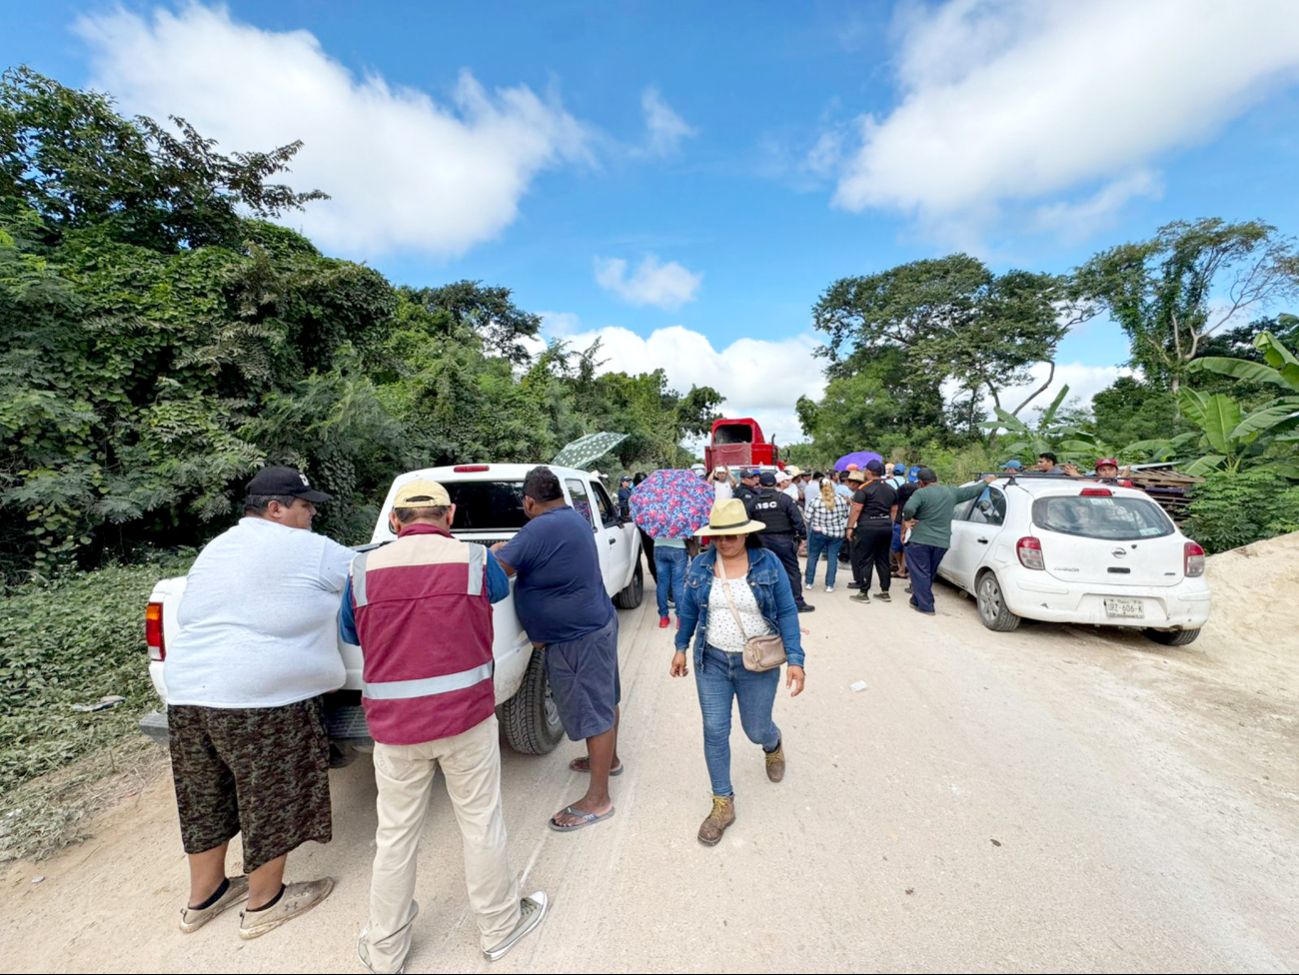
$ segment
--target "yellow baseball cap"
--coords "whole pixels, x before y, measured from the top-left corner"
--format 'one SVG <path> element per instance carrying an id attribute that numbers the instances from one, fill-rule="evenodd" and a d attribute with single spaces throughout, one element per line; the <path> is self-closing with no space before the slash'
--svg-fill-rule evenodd
<path id="1" fill-rule="evenodd" d="M 448 492 L 440 483 L 427 479 L 420 478 L 409 481 L 399 488 L 392 504 L 396 508 L 449 506 L 451 502 Z"/>

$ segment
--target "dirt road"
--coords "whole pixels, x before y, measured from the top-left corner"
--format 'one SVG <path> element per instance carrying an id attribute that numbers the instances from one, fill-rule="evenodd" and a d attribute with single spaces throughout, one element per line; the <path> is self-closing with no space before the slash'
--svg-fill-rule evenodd
<path id="1" fill-rule="evenodd" d="M 1299 968 L 1299 659 L 1295 631 L 1247 633 L 1234 623 L 1258 612 L 1239 598 L 1190 648 L 1161 648 L 1141 638 L 1042 624 L 999 635 L 982 628 L 972 603 L 944 587 L 936 619 L 913 614 L 902 597 L 891 605 L 849 603 L 842 573 L 839 592 L 811 597 L 819 611 L 806 617 L 809 689 L 796 701 L 781 693 L 775 714 L 786 735 L 789 770 L 783 785 L 767 783 L 759 750 L 735 735 L 738 822 L 715 850 L 702 848 L 693 837 L 708 804 L 694 681 L 669 679 L 670 636 L 657 628 L 652 603 L 622 615 L 625 775 L 613 781 L 617 814 L 609 823 L 569 836 L 546 830 L 546 816 L 579 794 L 583 783 L 565 767 L 578 748 L 568 743 L 542 759 L 505 753 L 504 785 L 513 859 L 528 888 L 545 888 L 555 901 L 548 923 L 495 969 L 501 971 L 787 971 L 872 970 L 1288 971 Z M 96 838 L 40 865 L 17 864 L 0 877 L 0 970 L 29 972 L 358 972 L 353 942 L 365 918 L 374 817 L 371 763 L 365 758 L 334 775 L 335 839 L 292 856 L 289 879 L 332 874 L 339 884 L 325 905 L 256 942 L 240 943 L 234 913 L 187 937 L 174 926 L 187 887 L 170 785 L 165 776 L 100 822 Z M 486 971 L 466 909 L 459 843 L 444 795 L 436 799 L 425 832 L 413 972 Z"/>

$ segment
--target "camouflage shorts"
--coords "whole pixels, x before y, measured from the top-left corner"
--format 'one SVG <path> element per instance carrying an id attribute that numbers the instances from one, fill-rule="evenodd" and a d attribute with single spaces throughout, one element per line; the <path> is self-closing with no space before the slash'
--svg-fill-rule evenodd
<path id="1" fill-rule="evenodd" d="M 243 863 L 245 872 L 251 872 L 309 840 L 325 843 L 332 837 L 329 779 L 329 739 L 323 722 L 323 701 L 318 697 L 283 707 L 235 709 L 183 706 L 168 707 L 171 759 L 184 850 L 194 854 L 218 847 L 238 833 L 243 833 Z"/>

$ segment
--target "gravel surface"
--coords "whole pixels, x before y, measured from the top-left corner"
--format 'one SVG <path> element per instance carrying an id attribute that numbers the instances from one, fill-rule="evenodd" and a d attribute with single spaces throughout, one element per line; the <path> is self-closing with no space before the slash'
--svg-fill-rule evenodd
<path id="1" fill-rule="evenodd" d="M 1030 623 L 1007 635 L 983 629 L 972 601 L 942 586 L 934 619 L 911 612 L 897 582 L 893 604 L 850 604 L 848 589 L 809 595 L 818 612 L 802 617 L 808 654 L 808 690 L 797 700 L 780 693 L 775 715 L 785 734 L 789 773 L 780 786 L 766 782 L 761 753 L 736 728 L 733 741 L 738 820 L 714 850 L 694 840 L 709 800 L 694 682 L 669 678 L 671 635 L 658 629 L 651 598 L 622 617 L 624 775 L 612 781 L 617 814 L 604 824 L 567 836 L 549 831 L 545 818 L 583 792 L 583 777 L 566 769 L 580 749 L 569 742 L 540 759 L 505 752 L 503 782 L 513 861 L 528 890 L 544 888 L 554 901 L 546 924 L 494 967 L 482 960 L 466 908 L 459 838 L 444 794 L 436 794 L 425 828 L 412 972 L 608 971 L 1293 971 L 1299 962 L 1299 544 L 1299 534 L 1210 560 L 1216 616 L 1197 644 L 1160 648 L 1137 634 Z M 334 775 L 335 841 L 290 856 L 289 880 L 332 874 L 338 887 L 318 909 L 255 942 L 240 942 L 234 912 L 187 936 L 175 928 L 187 887 L 170 780 L 164 775 L 98 821 L 95 838 L 39 865 L 15 863 L 0 876 L 0 970 L 19 972 L 360 972 L 353 942 L 365 920 L 374 824 L 372 766 L 365 757 Z"/>

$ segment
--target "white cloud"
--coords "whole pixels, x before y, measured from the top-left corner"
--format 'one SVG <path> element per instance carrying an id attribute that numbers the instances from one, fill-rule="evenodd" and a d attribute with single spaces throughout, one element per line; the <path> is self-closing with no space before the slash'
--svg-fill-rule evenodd
<path id="1" fill-rule="evenodd" d="M 656 88 L 651 87 L 644 90 L 642 94 L 642 106 L 644 113 L 648 140 L 647 153 L 657 156 L 668 156 L 677 153 L 682 140 L 697 134 L 697 130 L 686 123 L 684 119 L 671 108 Z"/>
<path id="2" fill-rule="evenodd" d="M 707 336 L 679 325 L 656 330 L 646 338 L 622 327 L 608 327 L 560 336 L 577 352 L 600 340 L 600 372 L 621 371 L 634 375 L 664 369 L 671 387 L 683 393 L 693 386 L 712 386 L 726 397 L 722 410 L 727 416 L 749 416 L 758 420 L 768 438 L 775 437 L 780 444 L 804 439 L 793 407 L 802 394 L 819 400 L 824 391 L 823 362 L 812 355 L 820 343 L 809 335 L 775 341 L 743 338 L 717 350 Z"/>
<path id="3" fill-rule="evenodd" d="M 886 117 L 862 116 L 834 195 L 835 204 L 852 211 L 881 207 L 914 215 L 931 228 L 949 236 L 967 235 L 990 222 L 1005 204 L 1039 205 L 1038 222 L 1098 221 L 1135 196 L 1158 193 L 1158 180 L 1149 167 L 1163 152 L 1204 139 L 1275 86 L 1299 80 L 1299 4 L 1284 0 L 1223 3 L 1218 0 L 953 0 L 939 7 L 909 6 L 896 62 L 902 102 Z M 1060 196 L 1090 190 L 1095 194 L 1081 204 L 1060 202 Z"/>
<path id="4" fill-rule="evenodd" d="M 663 263 L 653 254 L 646 256 L 632 273 L 628 276 L 628 262 L 620 258 L 594 257 L 595 279 L 601 287 L 616 294 L 629 303 L 638 306 L 651 305 L 667 310 L 674 310 L 695 298 L 704 275 L 690 271 L 677 262 Z"/>
<path id="5" fill-rule="evenodd" d="M 1065 403 L 1089 408 L 1093 396 L 1110 385 L 1121 376 L 1134 375 L 1132 368 L 1116 366 L 1090 366 L 1076 361 L 1057 365 L 1051 384 L 1045 391 L 1032 400 L 1031 404 L 1018 415 L 1028 423 L 1035 422 L 1035 414 L 1046 408 L 1066 384 L 1069 388 Z M 1013 387 L 999 392 L 1002 408 L 1013 411 L 1032 393 L 1042 386 L 1048 376 L 1050 367 L 1045 363 L 1038 363 L 1031 368 L 1033 381 L 1020 387 Z M 958 390 L 945 384 L 944 392 L 950 399 Z M 992 418 L 992 406 L 990 398 L 985 404 L 990 418 Z"/>
<path id="6" fill-rule="evenodd" d="M 265 150 L 300 138 L 304 143 L 286 180 L 297 189 L 321 188 L 333 197 L 284 218 L 328 249 L 364 258 L 403 249 L 450 257 L 495 236 L 516 219 L 519 202 L 541 169 L 590 160 L 588 131 L 552 96 L 540 97 L 525 85 L 488 92 L 465 70 L 446 106 L 421 91 L 390 85 L 375 73 L 360 78 L 328 55 L 310 32 L 262 30 L 233 20 L 225 7 L 210 8 L 194 3 L 173 12 L 157 8 L 148 19 L 125 10 L 78 19 L 76 29 L 92 50 L 96 87 L 111 91 L 128 111 L 163 119 L 172 114 L 187 118 L 204 136 L 219 140 L 221 151 Z"/>

